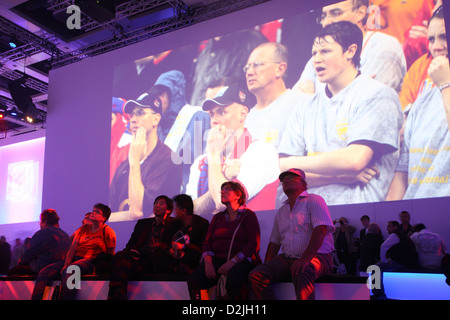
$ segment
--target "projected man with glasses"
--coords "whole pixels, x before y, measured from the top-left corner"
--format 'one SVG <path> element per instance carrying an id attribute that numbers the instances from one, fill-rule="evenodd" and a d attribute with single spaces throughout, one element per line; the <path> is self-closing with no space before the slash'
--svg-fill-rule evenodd
<path id="1" fill-rule="evenodd" d="M 272 144 L 277 149 L 290 114 L 296 104 L 304 94 L 287 88 L 285 82 L 288 57 L 288 50 L 284 45 L 273 42 L 268 42 L 260 45 L 252 51 L 243 70 L 245 72 L 248 90 L 256 96 L 256 105 L 250 110 L 245 123 L 245 127 L 249 130 L 253 137 L 270 144 Z"/>
<path id="2" fill-rule="evenodd" d="M 359 72 L 360 55 L 363 38 L 361 30 L 353 23 L 344 21 L 331 24 L 324 28 L 315 39 L 312 50 L 314 68 L 319 80 L 327 85 L 321 90 L 300 105 L 292 115 L 279 146 L 280 164 L 281 171 L 293 168 L 301 168 L 306 172 L 311 191 L 322 196 L 328 205 L 380 201 L 384 200 L 398 160 L 399 134 L 403 119 L 399 99 L 395 91 L 379 82 Z"/>
<path id="3" fill-rule="evenodd" d="M 157 137 L 158 126 L 161 120 L 162 104 L 160 98 L 148 92 L 143 94 L 136 99 L 127 101 L 124 107 L 124 111 L 131 115 L 130 122 L 130 130 L 133 136 L 130 146 L 127 160 L 121 163 L 116 171 L 110 187 L 110 205 L 113 212 L 109 221 L 137 220 L 144 217 L 152 212 L 154 199 L 161 194 L 172 196 L 179 193 L 181 182 L 181 167 L 174 164 L 171 157 L 172 151 Z"/>

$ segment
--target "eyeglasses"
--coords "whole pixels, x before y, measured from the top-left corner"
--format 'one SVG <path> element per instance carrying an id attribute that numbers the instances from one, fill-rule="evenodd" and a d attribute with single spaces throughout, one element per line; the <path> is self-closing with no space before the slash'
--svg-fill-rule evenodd
<path id="1" fill-rule="evenodd" d="M 92 214 L 93 213 L 98 214 L 103 216 L 103 214 L 101 210 L 97 209 L 93 209 L 91 213 Z"/>
<path id="2" fill-rule="evenodd" d="M 146 112 L 145 109 L 141 108 L 142 109 L 137 109 L 132 111 L 130 115 L 131 117 L 135 116 L 139 118 L 144 116 L 147 115 L 153 114 L 151 115 L 157 114 L 154 112 Z"/>
<path id="3" fill-rule="evenodd" d="M 254 71 L 256 71 L 261 67 L 268 63 L 272 63 L 279 64 L 282 62 L 270 61 L 255 61 L 257 62 L 250 63 L 244 66 L 243 69 L 244 73 L 248 73 L 246 72 L 251 68 L 253 68 Z"/>

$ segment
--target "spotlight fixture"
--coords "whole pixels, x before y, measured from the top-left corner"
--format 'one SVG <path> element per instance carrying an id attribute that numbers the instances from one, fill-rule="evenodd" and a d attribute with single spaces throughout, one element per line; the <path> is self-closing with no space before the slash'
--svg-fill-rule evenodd
<path id="1" fill-rule="evenodd" d="M 26 80 L 25 76 L 21 78 L 13 81 L 8 82 L 8 88 L 12 98 L 14 102 L 17 107 L 26 117 L 35 118 L 39 113 L 39 111 L 34 104 L 25 84 Z"/>

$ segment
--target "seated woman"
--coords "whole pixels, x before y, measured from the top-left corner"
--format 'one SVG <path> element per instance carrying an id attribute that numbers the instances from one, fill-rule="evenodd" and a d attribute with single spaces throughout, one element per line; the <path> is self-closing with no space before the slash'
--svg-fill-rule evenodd
<path id="1" fill-rule="evenodd" d="M 115 253 L 116 237 L 114 230 L 105 224 L 111 213 L 110 208 L 103 204 L 99 203 L 93 206 L 93 210 L 90 215 L 91 224 L 85 224 L 75 231 L 71 245 L 64 260 L 59 261 L 49 265 L 41 270 L 38 274 L 32 296 L 32 300 L 42 300 L 46 285 L 50 282 L 58 278 L 61 273 L 61 290 L 60 299 L 74 299 L 77 291 L 72 288 L 68 288 L 67 283 L 72 274 L 67 272 L 67 268 L 72 265 L 79 267 L 81 274 L 89 274 L 94 272 L 94 259 L 101 253 L 106 252 L 113 255 Z"/>
<path id="2" fill-rule="evenodd" d="M 260 243 L 260 228 L 258 220 L 255 213 L 244 206 L 246 199 L 246 192 L 244 188 L 240 183 L 228 181 L 222 184 L 221 189 L 221 202 L 226 206 L 225 210 L 216 214 L 212 219 L 205 240 L 202 250 L 202 262 L 188 280 L 188 285 L 192 299 L 198 299 L 200 290 L 209 288 L 215 285 L 218 281 L 220 275 L 227 275 L 226 286 L 227 292 L 230 299 L 235 299 L 240 297 L 241 290 L 244 288 L 249 273 L 255 265 L 262 262 L 259 255 Z M 235 236 L 230 251 L 230 245 L 235 232 Z"/>

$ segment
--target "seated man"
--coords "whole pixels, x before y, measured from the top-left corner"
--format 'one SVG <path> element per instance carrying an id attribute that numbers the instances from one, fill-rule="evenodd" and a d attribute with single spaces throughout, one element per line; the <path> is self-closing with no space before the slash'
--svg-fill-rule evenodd
<path id="1" fill-rule="evenodd" d="M 115 254 L 112 260 L 112 272 L 108 299 L 118 300 L 127 299 L 127 287 L 128 281 L 133 275 L 146 273 L 163 272 L 166 270 L 161 270 L 160 257 L 165 256 L 171 244 L 171 240 L 175 233 L 180 227 L 180 223 L 170 216 L 173 209 L 173 201 L 165 195 L 156 197 L 153 208 L 154 217 L 141 219 L 137 221 L 133 232 L 127 244 L 125 249 Z"/>
<path id="2" fill-rule="evenodd" d="M 382 300 L 386 299 L 383 281 L 383 272 L 393 271 L 405 268 L 417 267 L 417 253 L 413 241 L 407 236 L 400 231 L 400 224 L 396 221 L 389 221 L 387 225 L 388 237 L 381 245 L 380 250 L 380 257 L 381 261 L 376 265 L 380 268 L 381 274 L 380 288 L 373 288 L 372 291 L 373 295 L 370 299 L 378 300 Z"/>
<path id="3" fill-rule="evenodd" d="M 161 119 L 162 105 L 160 98 L 144 92 L 136 101 L 128 100 L 124 107 L 125 112 L 131 115 L 130 122 L 130 130 L 133 135 L 127 159 L 118 166 L 110 187 L 110 203 L 112 212 L 110 221 L 136 220 L 142 218 L 145 212 L 149 212 L 152 204 L 157 195 L 162 193 L 171 196 L 179 193 L 181 182 L 181 167 L 174 164 L 172 160 L 172 151 L 158 137 L 158 126 Z"/>
<path id="4" fill-rule="evenodd" d="M 291 168 L 302 168 L 306 173 L 311 190 L 324 198 L 328 205 L 381 201 L 385 199 L 398 157 L 399 141 L 399 133 L 403 118 L 398 97 L 394 90 L 371 78 L 363 75 L 358 71 L 362 41 L 362 31 L 355 25 L 347 21 L 341 21 L 326 26 L 316 37 L 312 52 L 314 65 L 318 79 L 327 85 L 295 110 L 284 133 L 279 149 L 281 171 Z"/>
<path id="5" fill-rule="evenodd" d="M 428 268 L 437 270 L 441 270 L 443 259 L 446 253 L 446 247 L 444 241 L 440 235 L 430 231 L 426 228 L 424 224 L 418 224 L 413 227 L 414 232 L 410 238 L 414 242 L 418 256 L 418 263 L 420 267 Z"/>
<path id="6" fill-rule="evenodd" d="M 204 242 L 209 225 L 209 221 L 202 217 L 194 214 L 194 206 L 191 196 L 184 194 L 179 194 L 173 198 L 174 206 L 175 218 L 182 222 L 180 228 L 175 234 L 172 239 L 171 247 L 169 248 L 165 263 L 167 267 L 168 272 L 174 272 L 178 273 L 191 274 L 197 267 L 201 259 L 203 242 Z"/>
<path id="7" fill-rule="evenodd" d="M 266 253 L 265 262 L 254 269 L 249 275 L 249 281 L 252 289 L 257 299 L 271 300 L 276 299 L 270 287 L 272 283 L 291 277 L 294 283 L 295 291 L 298 300 L 315 299 L 314 281 L 321 276 L 332 273 L 333 261 L 331 253 L 334 249 L 332 234 L 335 230 L 327 205 L 321 196 L 307 192 L 307 185 L 304 171 L 297 169 L 290 169 L 280 174 L 279 179 L 288 199 L 278 211 L 275 218 L 269 244 Z M 280 248 L 282 253 L 278 254 Z"/>
<path id="8" fill-rule="evenodd" d="M 224 182 L 236 179 L 247 189 L 249 201 L 256 200 L 255 196 L 267 185 L 276 181 L 279 171 L 278 156 L 274 147 L 258 140 L 254 140 L 250 134 L 244 127 L 245 122 L 249 109 L 255 105 L 254 96 L 244 88 L 240 88 L 237 84 L 222 87 L 213 99 L 206 100 L 203 105 L 203 110 L 208 111 L 211 117 L 211 129 L 208 136 L 206 154 L 197 158 L 191 167 L 191 171 L 186 193 L 194 198 L 195 212 L 200 215 L 210 214 L 222 210 L 223 206 L 221 202 L 220 187 Z M 267 205 L 267 210 L 274 207 L 276 191 L 276 186 L 271 194 L 265 194 L 265 200 L 260 200 Z M 248 205 L 252 210 L 256 210 L 250 202 Z"/>
<path id="9" fill-rule="evenodd" d="M 51 209 L 45 209 L 40 216 L 40 230 L 35 233 L 31 239 L 29 246 L 24 252 L 20 258 L 18 265 L 7 273 L 11 275 L 18 274 L 37 274 L 41 269 L 50 264 L 64 259 L 71 244 L 70 239 L 66 232 L 59 227 L 59 221 L 60 219 L 55 210 Z"/>

